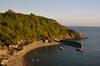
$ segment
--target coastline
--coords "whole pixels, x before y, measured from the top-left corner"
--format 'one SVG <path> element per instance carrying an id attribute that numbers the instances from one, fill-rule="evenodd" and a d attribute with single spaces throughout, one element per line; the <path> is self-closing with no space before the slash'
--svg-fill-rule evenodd
<path id="1" fill-rule="evenodd" d="M 26 66 L 25 59 L 25 57 L 27 54 L 28 53 L 31 51 L 36 49 L 37 48 L 38 48 L 46 46 L 59 45 L 61 43 L 56 42 L 52 42 L 50 43 L 46 42 L 48 43 L 44 43 L 40 41 L 36 42 L 34 42 L 25 46 L 24 45 L 24 49 L 16 54 L 16 55 L 11 56 L 9 55 L 7 66 L 13 66 L 11 65 L 18 66 Z"/>

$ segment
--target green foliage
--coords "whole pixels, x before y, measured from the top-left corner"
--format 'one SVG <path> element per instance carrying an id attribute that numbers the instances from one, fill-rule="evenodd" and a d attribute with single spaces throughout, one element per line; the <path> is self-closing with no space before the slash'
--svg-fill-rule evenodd
<path id="1" fill-rule="evenodd" d="M 56 20 L 51 19 L 40 16 L 35 15 L 33 14 L 27 15 L 19 13 L 15 13 L 14 11 L 10 10 L 9 10 L 4 13 L 0 13 L 0 41 L 2 45 L 4 45 L 9 46 L 10 44 L 18 42 L 20 40 L 26 40 L 30 41 L 39 40 L 47 40 L 51 41 L 55 38 L 59 38 L 59 39 L 63 38 L 68 34 L 72 36 L 74 38 L 76 37 L 73 35 L 78 35 L 78 33 L 72 30 L 70 30 L 68 29 L 56 22 Z"/>

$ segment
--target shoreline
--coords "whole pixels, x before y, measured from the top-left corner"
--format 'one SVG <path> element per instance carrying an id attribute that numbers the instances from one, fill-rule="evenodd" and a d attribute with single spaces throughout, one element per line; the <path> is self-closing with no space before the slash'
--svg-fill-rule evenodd
<path id="1" fill-rule="evenodd" d="M 38 42 L 34 42 L 23 47 L 25 48 L 21 51 L 16 54 L 18 55 L 13 55 L 11 56 L 9 55 L 7 66 L 12 66 L 10 65 L 19 66 L 27 66 L 25 62 L 25 57 L 27 54 L 27 53 L 31 52 L 31 51 L 36 49 L 37 48 L 43 47 L 46 46 L 59 45 L 61 43 L 57 42 L 45 43 L 44 43 L 40 41 L 36 41 Z"/>

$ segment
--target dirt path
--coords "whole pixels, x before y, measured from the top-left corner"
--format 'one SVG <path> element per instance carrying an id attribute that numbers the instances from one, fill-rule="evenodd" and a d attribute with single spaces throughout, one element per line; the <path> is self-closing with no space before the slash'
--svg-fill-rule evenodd
<path id="1" fill-rule="evenodd" d="M 38 42 L 34 42 L 30 44 L 29 44 L 23 47 L 25 48 L 21 51 L 16 54 L 18 55 L 12 55 L 14 56 L 9 55 L 7 66 L 25 66 L 24 57 L 28 52 L 32 50 L 40 47 L 53 45 L 57 45 L 60 44 L 56 42 L 48 43 Z"/>

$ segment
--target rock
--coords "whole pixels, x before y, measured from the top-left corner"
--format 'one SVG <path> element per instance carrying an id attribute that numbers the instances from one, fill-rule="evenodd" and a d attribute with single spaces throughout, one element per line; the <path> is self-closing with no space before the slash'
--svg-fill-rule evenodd
<path id="1" fill-rule="evenodd" d="M 88 37 L 80 33 L 79 35 L 81 39 L 88 39 Z"/>
<path id="2" fill-rule="evenodd" d="M 83 51 L 83 48 L 76 48 L 77 51 Z"/>

